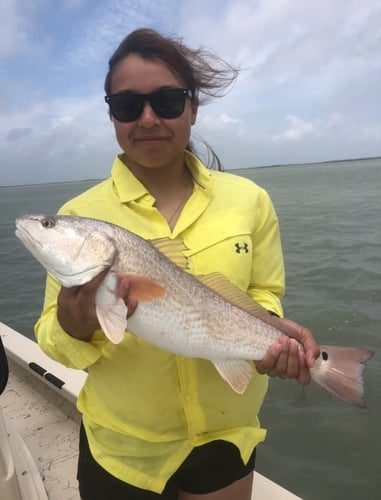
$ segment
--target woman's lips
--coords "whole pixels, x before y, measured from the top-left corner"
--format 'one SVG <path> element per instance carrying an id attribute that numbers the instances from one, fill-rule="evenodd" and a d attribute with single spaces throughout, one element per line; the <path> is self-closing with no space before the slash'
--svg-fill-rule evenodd
<path id="1" fill-rule="evenodd" d="M 151 136 L 147 137 L 139 137 L 135 138 L 135 141 L 142 143 L 157 143 L 167 141 L 168 139 L 167 137 L 157 136 Z"/>

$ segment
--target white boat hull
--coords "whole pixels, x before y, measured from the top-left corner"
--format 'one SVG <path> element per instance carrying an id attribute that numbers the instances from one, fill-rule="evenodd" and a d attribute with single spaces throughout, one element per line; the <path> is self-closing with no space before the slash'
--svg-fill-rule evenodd
<path id="1" fill-rule="evenodd" d="M 0 500 L 80 500 L 76 478 L 80 416 L 75 404 L 79 392 L 87 376 L 85 372 L 67 368 L 47 357 L 40 349 L 36 343 L 0 322 L 0 334 L 7 354 L 10 371 L 7 387 L 0 397 L 0 440 L 1 450 L 6 450 L 8 469 L 2 473 L 0 455 Z M 254 477 L 253 500 L 298 500 L 298 497 L 256 472 Z"/>

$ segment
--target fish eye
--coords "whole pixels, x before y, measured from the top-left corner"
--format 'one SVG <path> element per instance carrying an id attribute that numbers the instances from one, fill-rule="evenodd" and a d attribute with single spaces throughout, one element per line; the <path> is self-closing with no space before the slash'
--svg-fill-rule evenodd
<path id="1" fill-rule="evenodd" d="M 54 227 L 55 223 L 53 219 L 48 217 L 42 219 L 41 222 L 42 227 L 49 229 L 50 228 Z"/>

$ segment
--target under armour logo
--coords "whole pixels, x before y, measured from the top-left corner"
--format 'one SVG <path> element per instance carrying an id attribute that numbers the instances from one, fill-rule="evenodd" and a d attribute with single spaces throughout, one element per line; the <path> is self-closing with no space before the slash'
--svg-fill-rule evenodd
<path id="1" fill-rule="evenodd" d="M 235 243 L 236 253 L 241 253 L 241 251 L 245 251 L 243 252 L 247 253 L 249 252 L 249 248 L 247 243 L 245 243 L 241 246 L 239 243 Z"/>

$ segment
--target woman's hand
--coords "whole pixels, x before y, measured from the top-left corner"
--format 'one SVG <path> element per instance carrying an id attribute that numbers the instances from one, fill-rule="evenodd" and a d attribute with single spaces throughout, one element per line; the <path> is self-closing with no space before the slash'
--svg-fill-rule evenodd
<path id="1" fill-rule="evenodd" d="M 129 278 L 122 278 L 119 283 L 118 288 L 117 295 L 123 299 L 127 307 L 128 311 L 127 315 L 127 319 L 132 316 L 132 315 L 135 311 L 138 305 L 138 301 L 135 299 L 130 297 L 130 283 L 128 279 Z"/>
<path id="2" fill-rule="evenodd" d="M 99 286 L 109 271 L 107 268 L 89 282 L 84 285 L 70 288 L 61 287 L 57 300 L 58 305 L 57 316 L 59 322 L 61 326 L 69 335 L 80 340 L 86 341 L 90 341 L 95 331 L 100 328 L 96 313 L 95 304 L 95 298 L 97 290 Z M 122 278 L 118 285 L 117 295 L 123 299 L 127 306 L 128 310 L 127 318 L 131 316 L 135 311 L 138 304 L 136 300 L 129 299 L 129 283 L 128 279 Z"/>
<path id="3" fill-rule="evenodd" d="M 290 378 L 295 378 L 300 384 L 304 385 L 309 383 L 311 379 L 309 370 L 313 365 L 315 359 L 319 356 L 320 350 L 310 330 L 288 319 L 280 319 L 287 334 L 281 337 L 278 342 L 272 345 L 268 350 L 263 360 L 255 362 L 256 368 L 259 373 L 268 375 L 272 377 L 278 376 L 283 379 Z M 302 345 L 304 350 L 299 350 L 298 343 Z"/>

